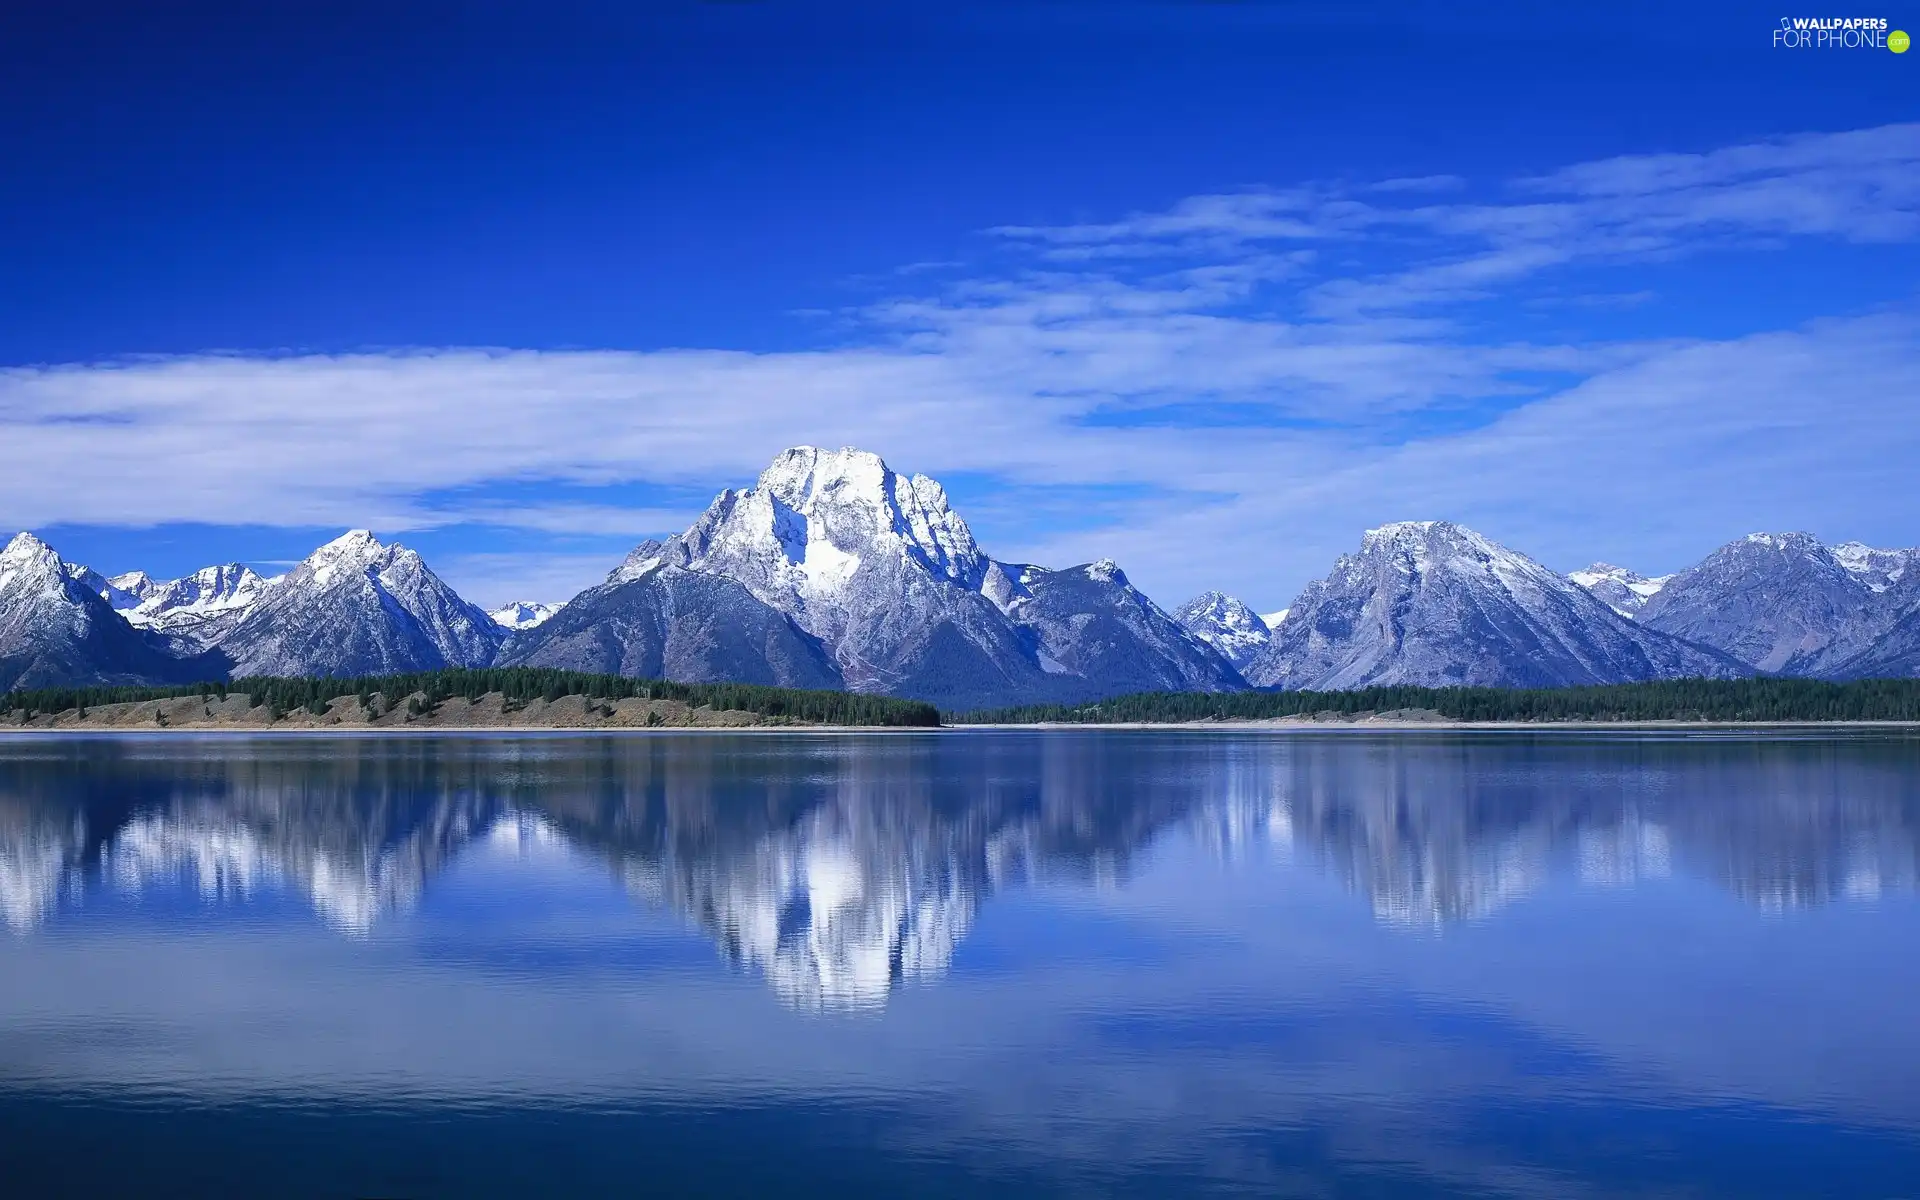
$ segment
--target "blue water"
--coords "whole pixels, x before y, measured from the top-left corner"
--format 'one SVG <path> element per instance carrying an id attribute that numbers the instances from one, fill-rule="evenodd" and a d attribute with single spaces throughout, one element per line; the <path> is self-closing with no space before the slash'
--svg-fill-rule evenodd
<path id="1" fill-rule="evenodd" d="M 1915 1196 L 1920 1183 L 1920 739 L 1904 735 L 1037 731 L 965 733 L 400 737 L 4 737 L 0 757 L 0 1192 L 9 1196 L 1064 1195 Z"/>

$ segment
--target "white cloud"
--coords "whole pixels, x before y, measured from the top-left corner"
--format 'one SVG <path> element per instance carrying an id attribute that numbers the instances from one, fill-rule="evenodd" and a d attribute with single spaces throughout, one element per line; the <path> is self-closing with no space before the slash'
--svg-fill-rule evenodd
<path id="1" fill-rule="evenodd" d="M 811 353 L 430 350 L 326 356 L 221 355 L 0 371 L 0 524 L 368 526 L 386 533 L 487 523 L 543 533 L 630 537 L 686 524 L 689 510 L 576 502 L 541 486 L 649 483 L 714 490 L 748 482 L 776 451 L 793 444 L 866 445 L 907 470 L 985 475 L 1019 489 L 1088 484 L 1128 498 L 1097 501 L 1114 526 L 1054 538 L 991 505 L 996 554 L 1038 561 L 1084 561 L 1109 552 L 1165 599 L 1219 583 L 1273 608 L 1374 521 L 1424 515 L 1476 520 L 1542 556 L 1609 557 L 1660 570 L 1749 525 L 1833 523 L 1835 535 L 1878 536 L 1841 520 L 1850 480 L 1886 480 L 1911 461 L 1913 421 L 1896 400 L 1917 391 L 1900 355 L 1915 343 L 1913 321 L 1897 313 L 1718 343 L 1537 342 L 1475 335 L 1463 303 L 1487 294 L 1534 302 L 1533 281 L 1567 262 L 1627 260 L 1795 236 L 1864 241 L 1920 238 L 1920 126 L 1894 126 L 1681 155 L 1622 157 L 1520 181 L 1516 202 L 1456 201 L 1451 177 L 1213 195 L 1099 224 L 999 229 L 996 244 L 1030 251 L 1026 268 L 880 303 L 858 313 L 854 344 Z M 611 561 L 557 553 L 437 564 L 492 599 L 494 578 L 535 599 L 603 574 Z M 1512 412 L 1462 435 L 1406 434 L 1409 416 L 1478 405 Z M 1895 494 L 1875 510 L 1909 523 L 1916 514 Z M 1166 405 L 1208 408 L 1208 420 L 1154 414 Z M 1546 290 L 1568 312 L 1581 301 Z"/>
<path id="2" fill-rule="evenodd" d="M 1886 546 L 1920 543 L 1920 496 L 1912 487 L 1913 463 L 1920 460 L 1920 425 L 1912 405 L 1920 390 L 1920 315 L 1889 313 L 1672 349 L 1611 371 L 1471 432 L 1383 449 L 1350 448 L 1337 457 L 1318 454 L 1311 439 L 1290 447 L 1264 486 L 1251 486 L 1229 501 L 1158 514 L 1142 508 L 1139 524 L 1038 546 L 1039 556 L 1110 554 L 1128 566 L 1136 581 L 1176 602 L 1201 579 L 1243 594 L 1258 606 L 1281 607 L 1305 580 L 1324 574 L 1334 558 L 1357 547 L 1361 529 L 1393 520 L 1440 517 L 1469 524 L 1564 571 L 1601 558 L 1655 574 L 1689 565 L 1715 544 L 1754 530 L 1806 529 L 1833 542 L 1856 537 Z"/>

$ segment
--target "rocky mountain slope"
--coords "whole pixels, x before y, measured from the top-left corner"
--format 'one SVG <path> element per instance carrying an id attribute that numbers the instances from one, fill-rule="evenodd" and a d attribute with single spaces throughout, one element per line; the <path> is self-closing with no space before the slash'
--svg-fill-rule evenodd
<path id="1" fill-rule="evenodd" d="M 963 708 L 1030 700 L 1082 699 L 1137 687 L 1238 687 L 1233 669 L 1211 649 L 1189 637 L 1108 563 L 1061 573 L 995 562 L 982 552 L 938 483 L 924 476 L 900 476 L 871 452 L 800 447 L 780 454 L 751 489 L 725 491 L 686 533 L 636 549 L 614 578 L 637 578 L 666 565 L 731 579 L 825 646 L 847 686 Z"/>
<path id="2" fill-rule="evenodd" d="M 1208 591 L 1191 599 L 1172 613 L 1174 619 L 1191 634 L 1212 646 L 1237 669 L 1244 669 L 1270 641 L 1271 633 L 1268 622 L 1238 599 L 1218 591 Z"/>
<path id="3" fill-rule="evenodd" d="M 563 607 L 517 602 L 489 614 L 463 600 L 411 551 L 356 530 L 322 547 L 286 577 L 267 579 L 236 563 L 159 581 L 138 570 L 110 577 L 62 560 L 30 534 L 9 543 L 0 604 L 0 687 L 189 681 L 233 674 L 356 674 L 462 665 L 538 665 L 705 682 L 734 680 L 912 696 L 956 710 L 1035 702 L 1078 702 L 1131 691 L 1351 687 L 1374 683 L 1552 685 L 1755 672 L 1843 679 L 1920 673 L 1920 550 L 1822 544 L 1809 534 L 1752 534 L 1725 545 L 1691 569 L 1653 580 L 1603 562 L 1565 576 L 1448 522 L 1412 522 L 1378 528 L 1290 607 L 1262 617 L 1229 595 L 1205 592 L 1169 616 L 1108 560 L 1059 570 L 995 560 L 983 551 L 937 481 L 898 474 L 870 452 L 799 447 L 780 454 L 751 488 L 724 491 L 685 533 L 640 545 L 604 582 Z"/>
<path id="4" fill-rule="evenodd" d="M 1004 612 L 1037 639 L 1037 653 L 1044 669 L 1094 684 L 1103 692 L 1239 690 L 1246 683 L 1215 646 L 1196 636 L 1136 589 L 1111 559 L 1057 571 L 1026 565 L 994 564 L 1009 578 Z"/>
<path id="5" fill-rule="evenodd" d="M 143 571 L 133 571 L 109 579 L 88 567 L 76 564 L 63 564 L 69 578 L 102 597 L 117 611 L 128 611 L 138 606 L 156 587 L 155 582 Z"/>
<path id="6" fill-rule="evenodd" d="M 1605 563 L 1596 563 L 1583 570 L 1570 573 L 1568 578 L 1597 597 L 1622 616 L 1636 618 L 1647 603 L 1673 576 L 1664 576 L 1650 579 L 1624 568 Z"/>
<path id="7" fill-rule="evenodd" d="M 1859 653 L 1897 620 L 1900 597 L 1898 552 L 1876 552 L 1860 546 L 1848 553 L 1853 566 L 1807 533 L 1755 533 L 1722 546 L 1697 565 L 1675 575 L 1643 608 L 1638 618 L 1649 627 L 1716 648 L 1763 672 L 1819 676 Z"/>
<path id="8" fill-rule="evenodd" d="M 132 625 L 185 639 L 201 647 L 214 645 L 258 603 L 270 589 L 271 583 L 246 566 L 237 563 L 204 568 L 180 579 L 162 583 L 146 582 L 140 603 L 122 613 Z"/>
<path id="9" fill-rule="evenodd" d="M 355 530 L 319 548 L 262 597 L 215 644 L 231 658 L 233 675 L 356 675 L 457 666 L 482 666 L 490 664 L 508 634 L 482 610 L 464 600 L 429 570 L 415 551 L 381 543 L 365 530 Z"/>
<path id="10" fill-rule="evenodd" d="M 179 653 L 166 639 L 134 628 L 98 593 L 74 578 L 82 572 L 63 562 L 49 545 L 28 533 L 20 533 L 0 553 L 0 690 L 71 685 L 100 685 L 186 682 L 221 674 L 224 662 Z"/>
<path id="11" fill-rule="evenodd" d="M 1622 617 L 1583 588 L 1538 563 L 1456 524 L 1425 521 L 1390 525 L 1367 532 L 1359 552 L 1341 558 L 1330 575 L 1306 587 L 1246 675 L 1254 685 L 1319 690 L 1391 684 L 1549 687 L 1689 676 L 1731 677 L 1747 669 L 1724 654 L 1646 629 Z"/>
<path id="12" fill-rule="evenodd" d="M 549 667 L 643 678 L 664 678 L 682 682 L 743 682 L 805 688 L 840 688 L 843 676 L 824 648 L 783 613 L 757 599 L 736 581 L 668 565 L 659 565 L 634 577 L 616 571 L 609 581 L 575 597 L 548 620 L 513 637 L 497 659 L 502 666 Z"/>

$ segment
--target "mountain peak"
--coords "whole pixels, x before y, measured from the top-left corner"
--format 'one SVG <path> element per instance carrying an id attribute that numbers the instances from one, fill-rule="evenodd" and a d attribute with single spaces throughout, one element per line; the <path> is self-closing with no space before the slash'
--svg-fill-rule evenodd
<path id="1" fill-rule="evenodd" d="M 197 644 L 208 644 L 232 625 L 236 625 L 270 587 L 269 582 L 239 562 L 206 567 L 175 580 L 157 584 L 148 579 L 138 592 L 126 588 L 123 593 L 137 596 L 139 603 L 122 611 L 133 625 L 187 638 Z"/>
<path id="2" fill-rule="evenodd" d="M 1534 560 L 1456 524 L 1424 521 L 1399 523 L 1367 532 L 1359 553 L 1343 557 L 1328 577 L 1308 585 L 1245 675 L 1255 685 L 1322 690 L 1389 684 L 1432 686 L 1565 686 L 1682 675 L 1739 675 L 1738 664 L 1619 620 L 1592 594 Z"/>
<path id="3" fill-rule="evenodd" d="M 809 446 L 790 448 L 780 453 L 760 475 L 756 487 L 790 504 L 800 505 L 814 491 L 839 486 L 878 493 L 892 472 L 878 454 L 850 447 L 833 450 Z"/>
<path id="4" fill-rule="evenodd" d="M 12 564 L 33 561 L 43 561 L 50 556 L 57 561 L 58 557 L 49 545 L 30 532 L 22 531 L 14 536 L 0 553 L 0 563 Z"/>
<path id="5" fill-rule="evenodd" d="M 1636 618 L 1649 599 L 1663 588 L 1673 576 L 1669 575 L 1650 579 L 1628 569 L 1604 562 L 1596 562 L 1587 568 L 1569 573 L 1569 579 L 1601 600 L 1622 616 Z"/>
<path id="6" fill-rule="evenodd" d="M 1246 666 L 1270 640 L 1270 630 L 1267 622 L 1239 599 L 1219 591 L 1208 591 L 1190 599 L 1172 614 L 1174 620 L 1190 633 L 1219 651 L 1237 669 Z"/>
<path id="7" fill-rule="evenodd" d="M 504 628 L 518 631 L 538 627 L 558 612 L 561 606 L 536 602 L 513 600 L 488 614 L 495 622 Z"/>
<path id="8" fill-rule="evenodd" d="M 1362 539 L 1361 556 L 1382 553 L 1401 553 L 1423 558 L 1437 551 L 1447 554 L 1465 551 L 1486 556 L 1512 553 L 1472 529 L 1440 519 L 1389 523 L 1366 531 Z"/>
<path id="9" fill-rule="evenodd" d="M 367 674 L 488 664 L 506 634 L 487 613 L 462 599 L 430 570 L 416 552 L 397 544 L 383 544 L 368 531 L 356 528 L 321 546 L 278 583 L 261 580 L 249 571 L 222 579 L 223 569 L 211 568 L 212 582 L 228 584 L 237 600 L 246 595 L 244 614 L 229 628 L 222 628 L 213 644 L 228 652 L 237 674 Z"/>
<path id="10" fill-rule="evenodd" d="M 360 558 L 370 559 L 383 553 L 388 548 L 377 539 L 371 531 L 364 529 L 352 529 L 319 547 L 308 556 L 310 561 L 317 559 Z"/>
<path id="11" fill-rule="evenodd" d="M 1436 568 L 1475 574 L 1490 570 L 1511 584 L 1520 579 L 1554 574 L 1533 560 L 1506 547 L 1465 526 L 1442 520 L 1400 521 L 1366 531 L 1358 554 L 1343 557 L 1335 568 L 1350 575 L 1378 570 L 1384 565 L 1402 573 L 1423 575 Z"/>
<path id="12" fill-rule="evenodd" d="M 155 582 L 150 575 L 143 570 L 138 569 L 108 578 L 108 582 L 117 587 L 129 590 L 151 585 Z"/>
<path id="13" fill-rule="evenodd" d="M 1920 561 L 1920 549 L 1879 549 L 1858 541 L 1851 541 L 1831 547 L 1831 554 L 1847 572 L 1864 582 L 1872 592 L 1881 593 L 1904 578 L 1909 568 Z"/>
<path id="14" fill-rule="evenodd" d="M 1777 551 L 1824 555 L 1829 553 L 1826 546 L 1810 533 L 1794 531 L 1781 533 L 1761 532 L 1748 533 L 1737 545 L 1742 544 L 1758 546 Z"/>
<path id="15" fill-rule="evenodd" d="M 0 550 L 0 588 L 6 588 L 26 579 L 33 579 L 44 583 L 48 581 L 63 585 L 66 581 L 66 566 L 49 545 L 31 533 L 21 532 L 9 541 L 4 550 Z"/>
<path id="16" fill-rule="evenodd" d="M 1597 561 L 1584 569 L 1570 573 L 1568 577 L 1584 586 L 1590 586 L 1592 582 L 1604 579 L 1613 580 L 1623 583 L 1642 582 L 1645 578 L 1632 570 L 1602 561 Z"/>
<path id="17" fill-rule="evenodd" d="M 950 508 L 944 489 L 926 476 L 900 477 L 877 455 L 853 448 L 796 447 L 780 453 L 751 489 L 725 491 L 687 533 L 661 547 L 660 553 L 630 559 L 619 575 L 641 574 L 655 561 L 682 560 L 680 565 L 721 565 L 766 600 L 790 596 L 804 607 L 809 597 L 824 598 L 842 591 L 857 572 L 890 571 L 910 561 L 944 581 L 976 588 L 986 562 L 964 521 Z"/>

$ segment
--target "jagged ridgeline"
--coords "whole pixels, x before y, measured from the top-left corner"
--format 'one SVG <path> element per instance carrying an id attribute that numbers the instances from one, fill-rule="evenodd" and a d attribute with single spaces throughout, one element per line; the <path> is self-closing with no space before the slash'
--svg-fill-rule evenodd
<path id="1" fill-rule="evenodd" d="M 948 717 L 954 723 L 985 724 L 1071 723 L 1076 724 L 1162 723 L 1377 714 L 1432 714 L 1448 720 L 1540 722 L 1575 721 L 1618 722 L 1679 721 L 1745 722 L 1920 721 L 1920 679 L 1878 679 L 1836 684 L 1802 679 L 1769 678 L 1738 680 L 1695 679 L 1587 687 L 1541 689 L 1381 687 L 1344 691 L 1299 691 L 1219 693 L 1141 693 L 1079 706 L 1039 705 L 986 710 Z"/>
<path id="2" fill-rule="evenodd" d="M 455 669 L 373 676 L 304 678 L 258 677 L 171 687 L 115 687 L 55 688 L 13 692 L 0 696 L 0 709 L 18 720 L 22 714 L 54 714 L 108 705 L 183 698 L 246 695 L 249 707 L 267 707 L 272 713 L 325 712 L 329 703 L 344 697 L 384 697 L 388 706 L 415 701 L 419 711 L 429 711 L 455 697 L 474 702 L 487 695 L 501 695 L 511 705 L 584 696 L 588 701 L 659 700 L 801 723 L 851 726 L 928 727 L 939 724 L 939 712 L 928 703 L 844 691 L 806 690 L 733 683 L 694 684 L 537 668 Z"/>

